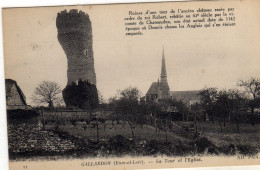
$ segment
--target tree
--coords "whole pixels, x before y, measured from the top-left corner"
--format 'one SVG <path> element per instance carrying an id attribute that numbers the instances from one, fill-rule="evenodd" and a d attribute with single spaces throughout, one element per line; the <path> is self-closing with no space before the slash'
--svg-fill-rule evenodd
<path id="1" fill-rule="evenodd" d="M 214 106 L 216 102 L 217 98 L 216 100 L 217 94 L 217 89 L 215 88 L 206 88 L 202 89 L 199 93 L 199 95 L 201 99 L 201 104 L 202 108 L 207 112 L 205 113 L 212 117 L 212 122 L 214 122 Z"/>
<path id="2" fill-rule="evenodd" d="M 183 100 L 178 101 L 174 100 L 173 101 L 173 106 L 175 106 L 180 114 L 182 115 L 182 121 L 185 121 L 185 117 L 187 122 L 188 120 L 189 122 L 189 112 L 190 112 L 188 107 L 183 101 Z"/>
<path id="3" fill-rule="evenodd" d="M 140 90 L 135 87 L 131 87 L 131 86 L 127 88 L 121 91 L 120 90 L 119 102 L 119 104 L 118 102 L 121 111 L 121 115 L 120 116 L 123 120 L 129 124 L 133 138 L 135 138 L 134 130 L 135 128 L 138 124 L 142 124 L 143 117 L 144 116 L 140 114 L 139 109 L 139 104 L 138 99 L 139 99 L 141 95 Z"/>
<path id="4" fill-rule="evenodd" d="M 246 99 L 245 94 L 236 89 L 231 89 L 230 91 L 229 89 L 229 93 L 231 100 L 232 98 L 232 109 L 234 116 L 234 120 L 236 124 L 237 128 L 237 131 L 240 132 L 240 129 L 239 124 L 241 117 L 240 119 L 240 115 L 246 110 Z"/>
<path id="5" fill-rule="evenodd" d="M 191 104 L 190 112 L 194 119 L 195 129 L 196 133 L 198 133 L 197 119 L 200 117 L 201 117 L 200 114 L 202 111 L 201 105 L 197 103 L 196 103 L 192 105 Z"/>
<path id="6" fill-rule="evenodd" d="M 32 97 L 33 102 L 37 104 L 48 104 L 49 109 L 54 107 L 54 103 L 59 103 L 63 100 L 59 97 L 60 92 L 61 94 L 61 89 L 59 85 L 55 82 L 49 81 L 42 81 L 36 88 Z"/>
<path id="7" fill-rule="evenodd" d="M 115 96 L 110 97 L 108 100 L 108 108 L 107 106 L 108 110 L 109 110 L 114 112 L 115 113 L 111 115 L 112 117 L 111 116 L 112 120 L 112 126 L 114 126 L 114 121 L 117 121 L 118 123 L 119 119 L 119 115 L 121 111 L 119 103 L 119 98 L 120 92 L 118 89 L 117 92 L 115 95 Z"/>
<path id="8" fill-rule="evenodd" d="M 100 91 L 99 90 L 97 91 L 98 95 L 98 104 L 99 110 L 106 110 L 108 105 L 107 101 L 105 99 Z"/>
<path id="9" fill-rule="evenodd" d="M 222 121 L 225 128 L 226 117 L 228 116 L 230 120 L 231 114 L 231 112 L 233 108 L 233 101 L 229 92 L 230 91 L 223 90 L 219 91 L 216 98 L 217 98 L 217 100 L 214 109 L 216 118 L 218 116 L 219 124 L 222 132 L 222 127 L 221 122 L 222 124 Z"/>
<path id="10" fill-rule="evenodd" d="M 143 104 L 145 108 L 145 112 L 142 112 L 142 115 L 146 115 L 150 121 L 150 124 L 154 126 L 157 133 L 158 130 L 159 132 L 158 125 L 158 120 L 160 120 L 160 115 L 162 108 L 161 110 L 161 105 L 159 103 L 153 102 L 149 102 L 141 104 L 141 107 Z"/>
<path id="11" fill-rule="evenodd" d="M 255 109 L 259 107 L 260 105 L 260 80 L 253 77 L 246 81 L 240 80 L 237 85 L 243 88 L 244 88 L 246 94 L 248 94 L 248 106 L 250 110 L 251 114 L 251 116 L 250 120 L 252 125 L 254 126 L 255 124 L 255 119 L 254 115 Z"/>

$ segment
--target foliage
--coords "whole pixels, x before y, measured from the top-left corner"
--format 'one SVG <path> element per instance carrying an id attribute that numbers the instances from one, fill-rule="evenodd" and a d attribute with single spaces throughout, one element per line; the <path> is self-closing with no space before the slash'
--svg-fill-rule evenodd
<path id="1" fill-rule="evenodd" d="M 247 115 L 248 111 L 251 111 L 250 121 L 252 125 L 254 125 L 257 117 L 255 117 L 255 109 L 260 107 L 260 83 L 259 79 L 253 78 L 245 81 L 240 80 L 237 84 L 240 87 L 242 87 L 242 90 L 235 89 L 223 90 L 219 90 L 219 91 L 215 88 L 205 88 L 201 90 L 199 94 L 201 98 L 201 106 L 205 112 L 209 116 L 212 121 L 218 120 L 222 132 L 222 122 L 224 127 L 225 127 L 227 119 L 231 123 L 232 121 L 236 123 L 238 132 L 240 131 L 239 123 L 242 122 L 242 115 Z"/>
<path id="2" fill-rule="evenodd" d="M 121 91 L 117 91 L 117 94 L 109 99 L 109 106 L 115 113 L 113 116 L 113 120 L 118 120 L 116 121 L 122 120 L 126 123 L 128 123 L 131 129 L 132 134 L 133 138 L 135 137 L 134 132 L 135 127 L 143 123 L 143 116 L 140 112 L 140 108 L 141 108 L 139 104 L 139 99 L 141 95 L 140 90 L 135 87 L 131 87 L 131 86 Z"/>
<path id="3" fill-rule="evenodd" d="M 72 84 L 66 86 L 64 90 L 62 91 L 64 99 L 65 102 L 67 107 L 74 107 L 89 110 L 93 110 L 97 108 L 98 106 L 98 94 L 97 90 L 96 85 L 91 84 L 87 81 L 82 81 L 81 78 L 78 82 L 78 86 L 74 81 Z"/>
<path id="4" fill-rule="evenodd" d="M 246 99 L 247 99 L 247 106 L 250 108 L 251 116 L 250 120 L 252 125 L 254 126 L 255 124 L 255 109 L 260 107 L 260 80 L 252 77 L 252 78 L 246 81 L 240 80 L 237 85 L 243 88 L 245 92 L 248 96 Z"/>
<path id="5" fill-rule="evenodd" d="M 201 104 L 207 115 L 208 114 L 212 119 L 213 122 L 214 120 L 214 106 L 216 102 L 217 98 L 217 88 L 206 88 L 202 89 L 199 93 L 201 100 Z"/>

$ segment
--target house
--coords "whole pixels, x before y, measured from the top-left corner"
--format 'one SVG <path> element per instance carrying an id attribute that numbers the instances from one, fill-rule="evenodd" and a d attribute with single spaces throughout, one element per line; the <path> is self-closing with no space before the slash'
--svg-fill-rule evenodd
<path id="1" fill-rule="evenodd" d="M 201 100 L 199 94 L 200 90 L 192 90 L 190 91 L 171 91 L 170 93 L 172 98 L 176 100 L 177 101 L 181 101 L 188 106 L 194 105 L 196 104 L 200 104 L 201 102 Z"/>
<path id="2" fill-rule="evenodd" d="M 6 95 L 6 109 L 9 110 L 23 109 L 27 109 L 30 108 L 26 103 L 26 98 L 22 91 L 18 85 L 17 82 L 11 79 L 5 79 Z"/>

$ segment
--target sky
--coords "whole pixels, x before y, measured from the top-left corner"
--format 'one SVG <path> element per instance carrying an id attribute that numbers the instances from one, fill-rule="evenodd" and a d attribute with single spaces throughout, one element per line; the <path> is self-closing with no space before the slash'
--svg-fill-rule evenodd
<path id="1" fill-rule="evenodd" d="M 67 81 L 67 58 L 57 38 L 56 18 L 57 13 L 65 9 L 79 9 L 89 14 L 92 23 L 93 35 L 94 63 L 97 81 L 97 88 L 106 99 L 114 95 L 118 89 L 123 89 L 130 86 L 135 86 L 145 95 L 152 82 L 157 81 L 160 75 L 162 54 L 162 48 L 164 45 L 164 50 L 168 79 L 168 83 L 171 91 L 198 90 L 207 87 L 216 87 L 222 89 L 235 88 L 238 80 L 246 80 L 252 77 L 260 77 L 260 37 L 255 35 L 260 35 L 260 21 L 255 19 L 260 17 L 260 13 L 252 5 L 248 5 L 241 3 L 234 3 L 236 15 L 237 23 L 236 27 L 215 28 L 211 28 L 164 30 L 155 30 L 144 32 L 144 36 L 136 36 L 130 37 L 125 36 L 125 32 L 124 19 L 127 15 L 129 10 L 136 11 L 144 11 L 147 9 L 157 10 L 156 9 L 166 10 L 175 9 L 177 5 L 184 9 L 190 9 L 194 8 L 198 2 L 193 2 L 180 4 L 176 3 L 172 4 L 154 3 L 150 4 L 106 5 L 78 6 L 69 6 L 7 9 L 3 10 L 4 53 L 5 77 L 16 80 L 26 97 L 28 104 L 33 104 L 30 98 L 38 84 L 45 80 L 54 81 L 60 84 L 62 89 L 65 88 Z M 212 6 L 221 6 L 223 2 L 211 2 Z"/>

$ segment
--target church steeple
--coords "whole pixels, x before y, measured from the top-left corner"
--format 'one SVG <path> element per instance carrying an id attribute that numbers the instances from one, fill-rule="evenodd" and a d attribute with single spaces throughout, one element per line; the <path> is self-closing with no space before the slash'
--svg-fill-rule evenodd
<path id="1" fill-rule="evenodd" d="M 162 58 L 161 72 L 160 87 L 160 91 L 159 98 L 169 98 L 170 92 L 170 91 L 167 80 L 166 64 L 165 60 L 164 49 L 163 47 Z"/>
<path id="2" fill-rule="evenodd" d="M 163 47 L 162 55 L 161 72 L 160 78 L 158 78 L 158 82 L 153 82 L 148 91 L 146 94 L 146 100 L 149 101 L 158 101 L 166 99 L 171 99 L 169 86 L 167 80 L 166 64 L 164 52 L 164 48 Z"/>
<path id="3" fill-rule="evenodd" d="M 162 62 L 161 73 L 161 77 L 164 76 L 166 76 L 167 78 L 166 67 L 165 60 L 164 51 L 164 47 L 163 49 L 162 58 Z"/>

